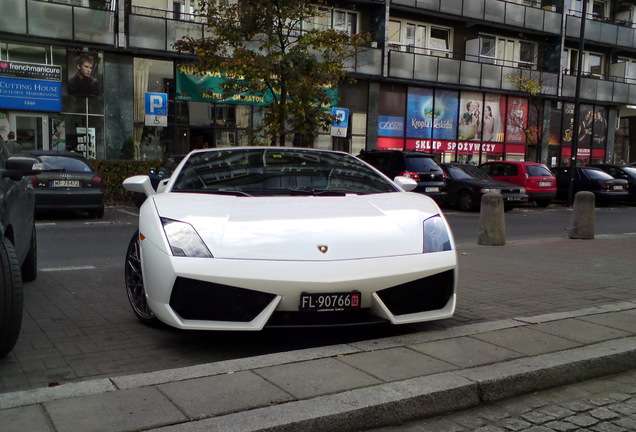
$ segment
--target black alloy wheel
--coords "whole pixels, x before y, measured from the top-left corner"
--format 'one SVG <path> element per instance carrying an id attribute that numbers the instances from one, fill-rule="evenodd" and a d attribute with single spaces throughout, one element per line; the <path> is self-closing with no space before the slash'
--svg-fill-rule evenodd
<path id="1" fill-rule="evenodd" d="M 4 357 L 12 350 L 16 343 L 18 338 L 21 326 L 23 313 L 23 290 L 20 266 L 13 245 L 7 238 L 3 238 L 0 245 L 0 358 Z"/>
<path id="2" fill-rule="evenodd" d="M 143 279 L 140 256 L 139 231 L 136 231 L 133 236 L 129 244 L 126 255 L 125 274 L 126 289 L 129 301 L 134 312 L 138 319 L 147 325 L 156 326 L 160 323 L 150 308 L 147 302 Z"/>

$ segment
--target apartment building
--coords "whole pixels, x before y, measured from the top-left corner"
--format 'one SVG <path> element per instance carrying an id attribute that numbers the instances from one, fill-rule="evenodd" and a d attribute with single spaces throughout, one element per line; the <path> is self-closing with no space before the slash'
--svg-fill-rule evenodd
<path id="1" fill-rule="evenodd" d="M 435 153 L 441 161 L 479 162 L 501 159 L 542 161 L 552 166 L 568 163 L 575 147 L 579 163 L 636 161 L 636 1 L 624 0 L 345 0 L 322 6 L 322 17 L 307 25 L 331 27 L 352 33 L 368 31 L 373 41 L 346 65 L 356 82 L 343 84 L 338 90 L 338 106 L 349 109 L 350 119 L 347 139 L 333 137 L 326 131 L 313 143 L 314 147 L 342 149 L 357 155 L 363 149 L 407 149 Z M 202 36 L 206 27 L 194 14 L 197 0 L 1 0 L 3 13 L 0 17 L 0 136 L 13 129 L 25 149 L 64 149 L 82 152 L 90 158 L 113 159 L 122 157 L 122 145 L 127 141 L 136 143 L 139 157 L 152 160 L 202 147 L 218 147 L 250 144 L 241 132 L 262 117 L 262 105 L 248 98 L 226 101 L 199 93 L 200 78 L 187 73 L 188 56 L 177 52 L 171 44 L 185 35 Z M 148 93 L 167 94 L 167 106 L 160 121 L 148 121 Z M 538 87 L 538 93 L 518 84 L 524 79 Z M 204 85 L 211 88 L 218 77 L 208 77 Z"/>

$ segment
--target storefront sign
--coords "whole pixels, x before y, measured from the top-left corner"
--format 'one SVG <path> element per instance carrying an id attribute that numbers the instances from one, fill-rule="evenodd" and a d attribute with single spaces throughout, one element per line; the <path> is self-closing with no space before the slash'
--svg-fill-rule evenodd
<path id="1" fill-rule="evenodd" d="M 428 152 L 442 153 L 449 152 L 457 152 L 461 154 L 477 154 L 481 152 L 483 153 L 496 154 L 502 154 L 504 149 L 504 144 L 500 143 L 489 143 L 467 142 L 428 140 L 424 140 L 406 139 L 406 150 L 416 150 Z"/>
<path id="2" fill-rule="evenodd" d="M 62 70 L 60 66 L 50 65 L 43 65 L 4 61 L 0 61 L 0 108 L 23 110 L 60 112 L 62 108 L 61 75 Z"/>
<path id="3" fill-rule="evenodd" d="M 385 137 L 404 137 L 405 123 L 405 118 L 397 116 L 379 116 L 378 121 L 378 135 Z"/>
<path id="4" fill-rule="evenodd" d="M 176 68 L 176 95 L 177 99 L 182 100 L 219 103 L 228 104 L 238 104 L 264 106 L 269 105 L 274 99 L 273 95 L 267 90 L 261 94 L 249 93 L 237 93 L 227 97 L 223 95 L 222 84 L 229 79 L 225 73 L 218 71 L 212 71 L 202 74 L 198 74 L 190 67 L 186 65 L 181 65 Z M 337 89 L 328 89 L 327 93 L 330 97 L 332 104 L 328 108 L 335 104 L 337 93 Z"/>

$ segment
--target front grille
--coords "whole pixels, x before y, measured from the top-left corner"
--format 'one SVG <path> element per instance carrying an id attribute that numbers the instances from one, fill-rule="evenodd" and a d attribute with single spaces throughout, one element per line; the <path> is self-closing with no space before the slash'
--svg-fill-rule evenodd
<path id="1" fill-rule="evenodd" d="M 247 289 L 179 277 L 174 285 L 170 300 L 170 306 L 182 319 L 241 322 L 250 322 L 276 297 L 275 295 Z"/>
<path id="2" fill-rule="evenodd" d="M 394 316 L 442 309 L 447 304 L 453 293 L 454 279 L 454 272 L 450 270 L 432 276 L 415 280 L 410 282 L 385 289 L 376 293 Z"/>

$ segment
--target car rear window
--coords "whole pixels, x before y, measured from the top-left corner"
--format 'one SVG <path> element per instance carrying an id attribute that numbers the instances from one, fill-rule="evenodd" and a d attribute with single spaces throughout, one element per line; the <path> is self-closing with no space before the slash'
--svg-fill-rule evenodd
<path id="1" fill-rule="evenodd" d="M 582 170 L 589 179 L 600 179 L 602 180 L 611 179 L 615 178 L 609 174 L 603 171 L 595 169 L 585 169 L 587 170 Z"/>
<path id="2" fill-rule="evenodd" d="M 434 159 L 427 157 L 415 156 L 405 157 L 406 170 L 414 172 L 422 172 L 441 171 L 440 167 L 437 164 Z"/>
<path id="3" fill-rule="evenodd" d="M 548 176 L 552 177 L 554 175 L 547 168 L 547 167 L 539 165 L 528 165 L 527 167 L 528 175 L 532 177 L 533 176 Z"/>
<path id="4" fill-rule="evenodd" d="M 92 172 L 91 167 L 81 160 L 70 157 L 58 156 L 37 156 L 42 161 L 45 170 L 63 170 L 71 172 Z"/>

